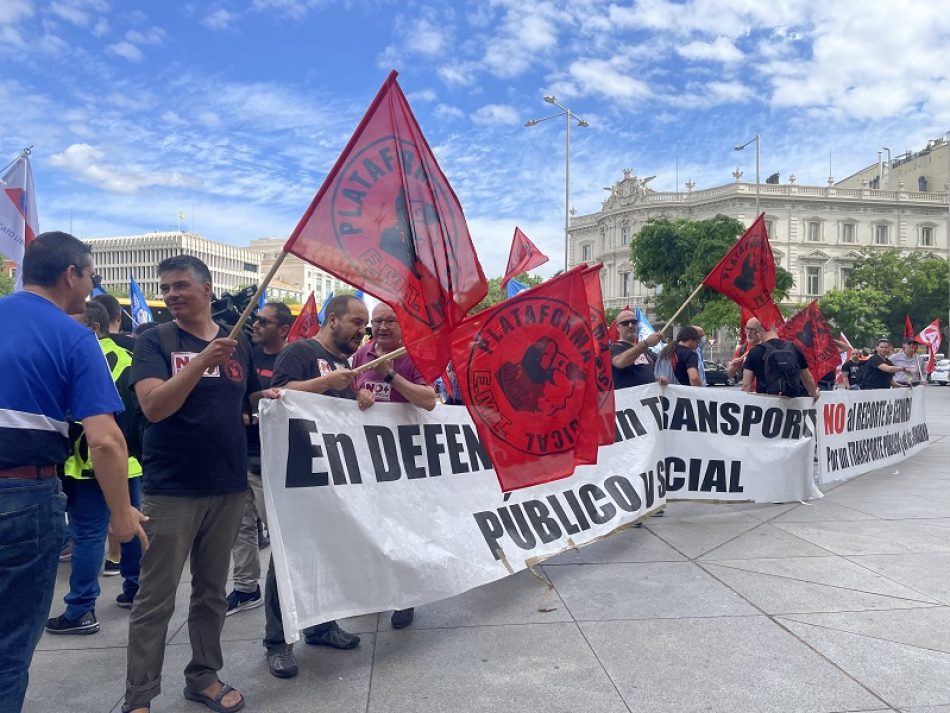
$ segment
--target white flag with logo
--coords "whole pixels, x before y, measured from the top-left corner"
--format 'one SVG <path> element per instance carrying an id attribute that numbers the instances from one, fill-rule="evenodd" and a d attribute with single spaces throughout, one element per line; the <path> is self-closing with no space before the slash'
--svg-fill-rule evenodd
<path id="1" fill-rule="evenodd" d="M 25 151 L 13 163 L 0 179 L 0 253 L 16 263 L 15 290 L 22 288 L 22 263 L 25 247 L 38 235 L 38 223 L 32 172 L 28 156 Z"/>

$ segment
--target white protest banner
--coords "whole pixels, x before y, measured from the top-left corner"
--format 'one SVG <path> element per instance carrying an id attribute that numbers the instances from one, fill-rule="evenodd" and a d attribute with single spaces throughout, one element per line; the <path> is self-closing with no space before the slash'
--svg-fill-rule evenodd
<path id="1" fill-rule="evenodd" d="M 820 483 L 828 483 L 848 479 L 903 460 L 929 445 L 923 390 L 919 388 L 859 391 L 841 390 L 823 394 L 820 403 L 821 416 L 818 428 L 819 474 Z"/>
<path id="2" fill-rule="evenodd" d="M 287 390 L 279 400 L 261 402 L 261 428 L 264 489 L 286 636 L 294 641 L 300 628 L 337 618 L 425 604 L 500 579 L 566 549 L 588 544 L 663 507 L 669 481 L 680 499 L 751 500 L 776 501 L 820 496 L 811 481 L 814 413 L 810 400 L 768 399 L 739 392 L 683 387 L 660 387 L 656 384 L 617 391 L 617 443 L 600 449 L 597 466 L 580 466 L 572 477 L 503 496 L 465 408 L 443 406 L 429 413 L 404 404 L 379 404 L 361 412 L 354 402 Z"/>

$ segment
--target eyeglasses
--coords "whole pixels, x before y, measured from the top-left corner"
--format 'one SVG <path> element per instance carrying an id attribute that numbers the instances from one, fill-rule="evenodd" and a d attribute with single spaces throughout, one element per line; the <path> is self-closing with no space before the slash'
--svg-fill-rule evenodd
<path id="1" fill-rule="evenodd" d="M 82 277 L 86 270 L 90 270 L 89 276 L 94 288 L 100 288 L 102 279 L 101 275 L 94 271 L 93 267 L 74 265 L 74 267 L 81 277 Z"/>
<path id="2" fill-rule="evenodd" d="M 255 325 L 261 325 L 262 327 L 266 327 L 271 324 L 277 326 L 281 325 L 279 321 L 270 319 L 263 317 L 256 317 L 254 321 Z"/>
<path id="3" fill-rule="evenodd" d="M 386 319 L 375 319 L 371 320 L 370 324 L 374 327 L 378 327 L 382 326 L 391 327 L 397 325 L 397 320 L 393 318 L 388 318 Z"/>
<path id="4" fill-rule="evenodd" d="M 617 323 L 619 326 L 628 327 L 635 325 L 638 323 L 636 319 L 629 319 L 621 321 Z"/>

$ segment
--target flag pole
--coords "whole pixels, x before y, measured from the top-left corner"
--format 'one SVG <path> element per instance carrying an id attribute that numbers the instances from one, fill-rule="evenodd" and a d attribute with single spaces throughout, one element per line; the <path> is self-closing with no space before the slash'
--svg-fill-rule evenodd
<path id="1" fill-rule="evenodd" d="M 378 358 L 357 367 L 352 371 L 359 373 L 368 370 L 384 362 L 393 360 L 407 353 L 407 348 L 403 346 L 392 351 Z"/>
<path id="2" fill-rule="evenodd" d="M 679 315 L 683 312 L 688 305 L 696 296 L 705 285 L 701 282 L 700 285 L 689 295 L 685 301 L 672 317 L 671 317 L 660 331 L 659 334 L 662 338 L 663 333 L 674 324 L 674 322 Z"/>
<path id="3" fill-rule="evenodd" d="M 231 339 L 236 339 L 254 308 L 256 307 L 261 295 L 265 290 L 288 254 L 286 251 L 282 251 L 264 278 L 258 286 L 256 291 L 252 298 L 248 303 L 238 321 L 233 328 L 228 338 Z"/>

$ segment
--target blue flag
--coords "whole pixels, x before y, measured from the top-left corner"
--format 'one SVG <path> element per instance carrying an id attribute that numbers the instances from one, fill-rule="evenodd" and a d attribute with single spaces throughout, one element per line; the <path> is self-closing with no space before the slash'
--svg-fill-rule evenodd
<path id="1" fill-rule="evenodd" d="M 638 307 L 636 310 L 636 316 L 638 323 L 638 341 L 642 341 L 649 335 L 655 333 L 655 330 L 645 313 Z M 650 350 L 658 354 L 666 344 L 662 341 Z"/>
<path id="2" fill-rule="evenodd" d="M 144 296 L 135 280 L 132 274 L 130 284 L 130 309 L 133 328 L 141 324 L 154 321 L 152 313 L 146 301 Z"/>
<path id="3" fill-rule="evenodd" d="M 92 291 L 90 294 L 91 297 L 96 297 L 102 295 L 109 294 L 100 286 L 94 286 Z"/>
<path id="4" fill-rule="evenodd" d="M 334 293 L 332 290 L 327 296 L 324 301 L 322 305 L 318 314 L 318 318 L 320 325 L 324 324 L 326 314 L 326 310 L 329 302 L 334 298 Z"/>
<path id="5" fill-rule="evenodd" d="M 525 284 L 521 283 L 513 278 L 510 278 L 507 284 L 507 297 L 510 298 L 522 291 L 526 290 L 529 286 Z"/>
<path id="6" fill-rule="evenodd" d="M 355 298 L 361 301 L 364 301 L 364 296 L 365 298 L 364 291 L 362 290 L 356 290 L 355 294 Z"/>
<path id="7" fill-rule="evenodd" d="M 257 306 L 258 313 L 265 305 L 267 300 L 266 297 L 267 292 L 266 287 L 261 293 Z"/>

